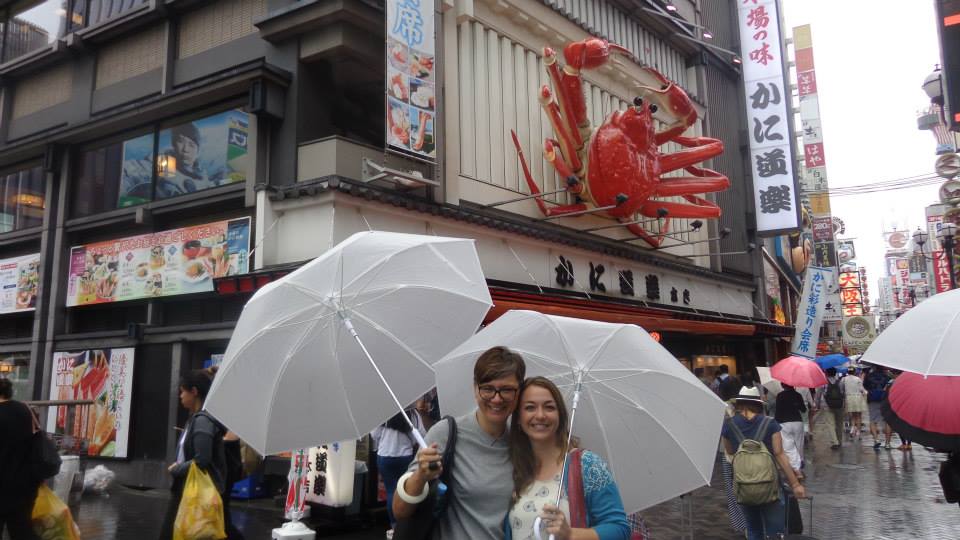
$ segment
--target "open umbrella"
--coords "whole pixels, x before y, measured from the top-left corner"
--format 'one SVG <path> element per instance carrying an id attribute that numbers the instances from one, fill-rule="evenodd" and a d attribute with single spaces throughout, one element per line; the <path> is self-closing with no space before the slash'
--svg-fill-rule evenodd
<path id="1" fill-rule="evenodd" d="M 900 370 L 928 375 L 960 376 L 960 364 L 957 360 L 957 352 L 960 348 L 960 289 L 933 295 L 899 317 L 877 337 L 861 358 L 861 362 L 886 366 Z"/>
<path id="2" fill-rule="evenodd" d="M 760 384 L 775 395 L 780 393 L 783 389 L 780 381 L 777 380 L 772 377 L 770 368 L 765 366 L 758 366 L 756 368 L 759 378 Z"/>
<path id="3" fill-rule="evenodd" d="M 881 409 L 885 419 L 895 431 L 910 439 L 927 446 L 943 450 L 960 451 L 960 377 L 950 376 L 934 376 L 924 377 L 918 374 L 906 372 L 896 378 Z"/>
<path id="4" fill-rule="evenodd" d="M 836 353 L 817 357 L 815 361 L 820 368 L 824 370 L 831 368 L 836 368 L 850 362 L 849 358 L 842 354 Z"/>
<path id="5" fill-rule="evenodd" d="M 475 332 L 492 303 L 472 240 L 382 232 L 359 232 L 294 272 L 260 289 L 246 304 L 204 407 L 262 455 L 362 437 L 434 386 L 433 363 Z"/>
<path id="6" fill-rule="evenodd" d="M 470 373 L 475 360 L 484 350 L 497 345 L 506 346 L 524 356 L 529 376 L 545 375 L 561 388 L 571 409 L 571 433 L 576 433 L 585 447 L 605 458 L 619 486 L 627 513 L 646 508 L 688 492 L 710 481 L 725 410 L 724 403 L 665 349 L 638 326 L 597 322 L 542 314 L 530 311 L 510 311 L 455 349 L 435 366 L 439 398 L 446 414 L 465 414 L 475 408 Z"/>
<path id="7" fill-rule="evenodd" d="M 771 367 L 770 372 L 773 378 L 796 388 L 817 388 L 828 383 L 822 370 L 815 362 L 808 359 L 797 356 L 790 356 L 781 360 Z"/>

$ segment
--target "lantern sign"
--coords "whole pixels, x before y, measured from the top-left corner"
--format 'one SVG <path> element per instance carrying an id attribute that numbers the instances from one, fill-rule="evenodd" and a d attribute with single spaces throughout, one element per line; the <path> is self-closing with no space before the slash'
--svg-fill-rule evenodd
<path id="1" fill-rule="evenodd" d="M 741 4 L 738 13 L 741 47 L 744 52 L 743 67 L 748 130 L 750 134 L 750 160 L 752 168 L 758 232 L 762 234 L 777 234 L 798 229 L 800 225 L 800 214 L 797 185 L 793 167 L 795 162 L 792 151 L 792 137 L 789 127 L 788 106 L 791 94 L 784 77 L 784 61 L 778 4 L 777 0 L 757 0 Z"/>

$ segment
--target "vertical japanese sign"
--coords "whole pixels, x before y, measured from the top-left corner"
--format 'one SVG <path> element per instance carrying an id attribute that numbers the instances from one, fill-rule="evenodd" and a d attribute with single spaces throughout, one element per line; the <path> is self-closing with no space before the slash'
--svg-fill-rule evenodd
<path id="1" fill-rule="evenodd" d="M 809 266 L 806 273 L 801 301 L 796 318 L 796 330 L 792 345 L 792 354 L 811 359 L 815 358 L 818 345 L 827 290 L 834 277 L 833 269 Z"/>
<path id="2" fill-rule="evenodd" d="M 791 137 L 788 121 L 788 106 L 790 102 L 790 90 L 785 86 L 783 52 L 780 33 L 778 4 L 776 0 L 748 0 L 741 2 L 738 14 L 740 31 L 741 49 L 744 54 L 743 65 L 748 131 L 750 135 L 750 158 L 753 176 L 758 234 L 773 234 L 794 230 L 799 227 L 799 210 L 793 164 Z"/>
<path id="3" fill-rule="evenodd" d="M 436 90 L 434 16 L 434 0 L 387 0 L 385 7 L 387 14 L 386 110 L 387 142 L 388 147 L 403 153 L 432 161 L 436 160 Z"/>
<path id="4" fill-rule="evenodd" d="M 62 400 L 92 400 L 94 404 L 71 407 L 57 406 L 54 414 L 48 414 L 47 431 L 55 434 L 87 441 L 89 456 L 124 458 L 128 456 L 134 360 L 135 348 L 101 349 L 74 352 L 54 352 L 49 399 Z"/>

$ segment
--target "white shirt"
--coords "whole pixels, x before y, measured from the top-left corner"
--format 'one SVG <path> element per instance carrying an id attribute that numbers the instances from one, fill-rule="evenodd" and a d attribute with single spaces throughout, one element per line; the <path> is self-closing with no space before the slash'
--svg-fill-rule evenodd
<path id="1" fill-rule="evenodd" d="M 382 425 L 376 428 L 371 433 L 376 449 L 378 456 L 389 457 L 401 457 L 414 455 L 414 449 L 415 437 L 412 433 L 406 434 Z M 423 423 L 417 410 L 408 410 L 413 424 L 422 437 L 426 434 Z"/>
<path id="2" fill-rule="evenodd" d="M 866 391 L 863 386 L 863 382 L 861 378 L 855 375 L 847 375 L 841 379 L 841 386 L 843 387 L 843 391 L 846 396 L 866 395 Z"/>

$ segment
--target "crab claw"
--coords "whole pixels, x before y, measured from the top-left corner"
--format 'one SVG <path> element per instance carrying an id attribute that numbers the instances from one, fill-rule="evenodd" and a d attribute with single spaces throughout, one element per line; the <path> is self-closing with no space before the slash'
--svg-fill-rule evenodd
<path id="1" fill-rule="evenodd" d="M 589 38 L 584 40 L 568 44 L 564 49 L 564 56 L 567 66 L 574 70 L 598 68 L 607 62 L 612 52 L 618 53 L 633 59 L 633 54 L 626 48 L 599 38 Z"/>
<path id="2" fill-rule="evenodd" d="M 646 67 L 642 69 L 659 82 L 660 88 L 654 88 L 647 86 L 640 86 L 640 91 L 643 98 L 649 101 L 675 119 L 675 121 L 669 124 L 666 130 L 657 134 L 658 145 L 679 135 L 696 122 L 698 115 L 693 103 L 685 91 L 654 69 Z"/>

